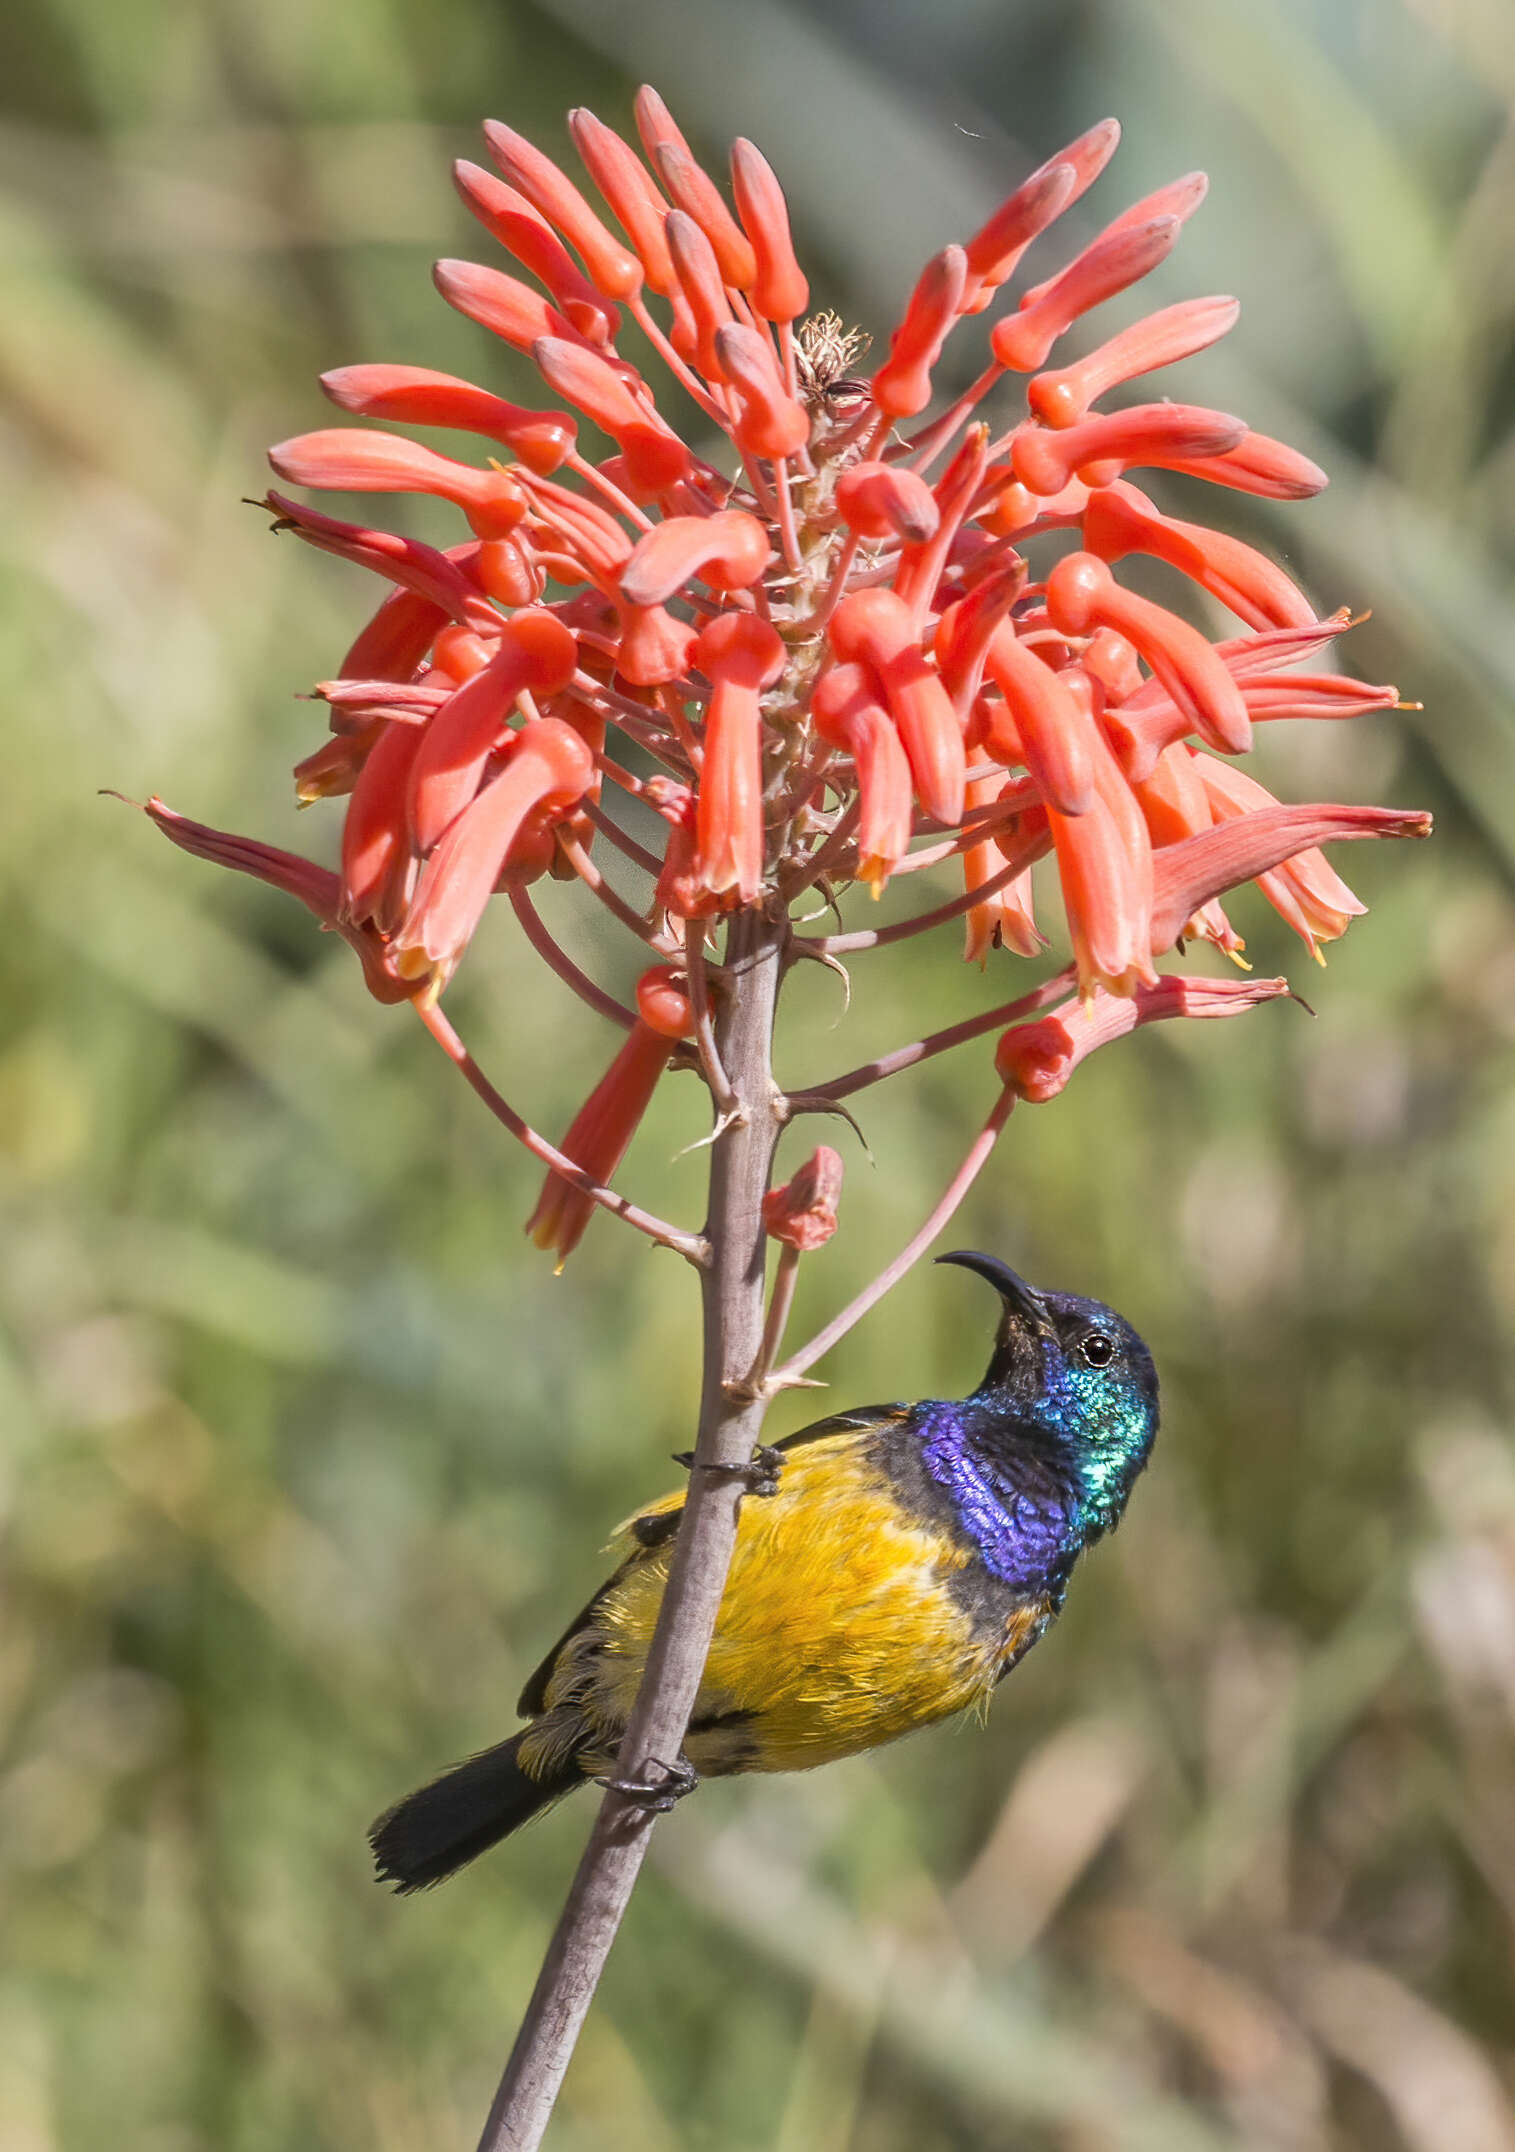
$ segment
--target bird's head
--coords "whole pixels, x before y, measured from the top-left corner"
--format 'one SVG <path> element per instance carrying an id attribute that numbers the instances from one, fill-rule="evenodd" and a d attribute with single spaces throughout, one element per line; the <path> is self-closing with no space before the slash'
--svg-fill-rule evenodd
<path id="1" fill-rule="evenodd" d="M 999 1259 L 971 1251 L 953 1251 L 937 1259 L 969 1269 L 986 1279 L 1001 1296 L 1002 1312 L 990 1365 L 973 1398 L 1009 1419 L 1044 1430 L 1063 1450 L 1081 1483 L 1091 1538 L 1114 1526 L 1150 1451 L 1159 1423 L 1158 1379 L 1151 1355 L 1138 1333 L 1108 1305 L 1085 1297 L 1036 1291 Z"/>

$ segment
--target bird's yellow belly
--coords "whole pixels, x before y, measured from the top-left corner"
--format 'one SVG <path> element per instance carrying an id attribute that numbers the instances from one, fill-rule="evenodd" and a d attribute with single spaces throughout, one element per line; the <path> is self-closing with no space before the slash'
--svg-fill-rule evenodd
<path id="1" fill-rule="evenodd" d="M 952 1587 L 971 1556 L 950 1537 L 908 1517 L 851 1440 L 817 1442 L 787 1456 L 778 1495 L 743 1502 L 735 1555 L 685 1750 L 701 1774 L 809 1768 L 894 1739 L 918 1727 L 986 1701 L 1002 1671 L 1047 1618 L 1044 1603 L 989 1616 Z M 605 1745 L 612 1747 L 634 1698 L 666 1578 L 670 1548 L 664 1545 L 624 1571 L 596 1612 L 594 1680 L 578 1692 Z"/>

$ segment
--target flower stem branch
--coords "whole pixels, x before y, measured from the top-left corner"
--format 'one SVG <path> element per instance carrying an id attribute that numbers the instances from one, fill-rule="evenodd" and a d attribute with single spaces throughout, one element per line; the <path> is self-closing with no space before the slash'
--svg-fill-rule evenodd
<path id="1" fill-rule="evenodd" d="M 508 893 L 512 908 L 531 946 L 549 967 L 586 1005 L 608 1020 L 629 1031 L 637 1020 L 635 1012 L 615 1000 L 578 967 L 550 934 L 526 888 L 513 885 Z"/>
<path id="2" fill-rule="evenodd" d="M 994 896 L 1026 868 L 1026 858 L 1017 857 L 988 879 L 960 896 L 911 919 L 881 929 L 861 930 L 829 936 L 811 938 L 816 949 L 824 954 L 838 955 L 888 946 L 947 923 Z"/>
<path id="3" fill-rule="evenodd" d="M 641 915 L 614 889 L 579 843 L 560 828 L 558 835 L 559 848 L 582 882 L 621 923 L 665 958 L 676 954 L 676 947 Z"/>
<path id="4" fill-rule="evenodd" d="M 923 1037 L 822 1084 L 789 1095 L 790 1113 L 831 1110 L 842 1098 L 982 1035 L 1002 1028 L 1055 1002 L 1074 989 L 1076 973 L 1071 965 L 1021 997 Z"/>
<path id="5" fill-rule="evenodd" d="M 584 811 L 594 826 L 626 858 L 656 881 L 662 871 L 663 862 L 660 858 L 633 838 L 607 813 L 602 805 L 587 798 L 583 803 Z"/>
<path id="6" fill-rule="evenodd" d="M 990 1155 L 1015 1103 L 1015 1094 L 1006 1087 L 936 1206 L 898 1256 L 798 1352 L 769 1375 L 766 1386 L 770 1394 L 793 1385 L 872 1309 L 910 1269 L 955 1214 Z"/>
<path id="7" fill-rule="evenodd" d="M 611 1188 L 602 1185 L 516 1113 L 483 1072 L 439 1006 L 413 1003 L 422 1022 L 491 1112 L 530 1153 L 601 1206 L 659 1244 L 674 1250 L 703 1272 L 710 1262 L 710 1246 L 703 1236 L 687 1233 L 637 1206 Z"/>
<path id="8" fill-rule="evenodd" d="M 800 1249 L 787 1243 L 781 1245 L 759 1352 L 747 1381 L 754 1395 L 765 1394 L 770 1369 L 781 1344 L 792 1306 L 799 1268 Z"/>
<path id="9" fill-rule="evenodd" d="M 707 1241 L 712 1260 L 702 1273 L 704 1376 L 694 1465 L 646 1670 L 620 1751 L 616 1775 L 623 1783 L 643 1782 L 678 1757 L 698 1690 L 735 1541 L 741 1487 L 729 1468 L 750 1462 L 761 1428 L 767 1400 L 743 1395 L 744 1380 L 761 1353 L 766 1242 L 761 1210 L 780 1126 L 770 1053 L 784 927 L 753 910 L 736 915 L 729 931 L 725 964 L 729 987 L 717 1028 L 721 1054 L 745 1113 L 720 1133 L 712 1149 Z M 606 1794 L 481 2139 L 479 2152 L 536 2152 L 646 1851 L 654 1817 L 635 1797 L 612 1790 Z"/>

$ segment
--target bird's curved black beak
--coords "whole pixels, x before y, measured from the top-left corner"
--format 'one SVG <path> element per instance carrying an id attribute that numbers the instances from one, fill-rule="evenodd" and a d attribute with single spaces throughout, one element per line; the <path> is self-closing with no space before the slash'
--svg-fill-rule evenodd
<path id="1" fill-rule="evenodd" d="M 1039 1332 L 1049 1325 L 1049 1314 L 1042 1296 L 1000 1259 L 976 1251 L 960 1250 L 942 1254 L 935 1259 L 939 1263 L 954 1265 L 975 1272 L 996 1288 L 1008 1308 Z"/>

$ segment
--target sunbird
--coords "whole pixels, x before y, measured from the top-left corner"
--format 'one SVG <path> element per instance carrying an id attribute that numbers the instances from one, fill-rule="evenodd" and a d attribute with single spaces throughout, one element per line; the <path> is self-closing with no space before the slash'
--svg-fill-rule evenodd
<path id="1" fill-rule="evenodd" d="M 1118 1524 L 1159 1427 L 1158 1383 L 1150 1351 L 1112 1308 L 1089 1298 L 1034 1290 L 998 1258 L 959 1250 L 938 1259 L 977 1272 L 998 1290 L 1003 1308 L 986 1376 L 966 1398 L 869 1406 L 826 1417 L 760 1454 L 752 1489 L 770 1498 L 742 1500 L 732 1563 L 686 1742 L 663 1790 L 684 1790 L 701 1776 L 805 1769 L 860 1752 L 987 1701 L 998 1683 L 1046 1631 L 1060 1609 L 1079 1554 Z M 369 1832 L 379 1876 L 404 1893 L 440 1882 L 584 1780 L 609 1781 L 646 1660 L 685 1496 L 679 1490 L 641 1510 L 624 1527 L 625 1557 L 529 1679 L 517 1705 L 526 1727 L 402 1799 Z"/>

